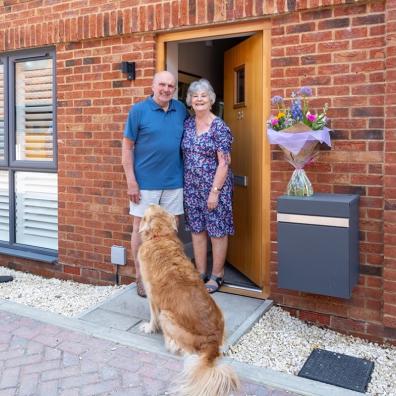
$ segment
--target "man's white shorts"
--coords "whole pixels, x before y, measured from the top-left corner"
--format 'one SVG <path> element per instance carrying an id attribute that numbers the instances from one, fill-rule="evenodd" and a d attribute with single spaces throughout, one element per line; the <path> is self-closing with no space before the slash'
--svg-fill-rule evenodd
<path id="1" fill-rule="evenodd" d="M 177 189 L 165 190 L 141 190 L 141 199 L 138 205 L 130 201 L 130 214 L 139 217 L 143 217 L 145 211 L 150 204 L 157 204 L 159 205 L 170 213 L 174 215 L 179 215 L 183 214 L 183 191 L 182 187 Z"/>

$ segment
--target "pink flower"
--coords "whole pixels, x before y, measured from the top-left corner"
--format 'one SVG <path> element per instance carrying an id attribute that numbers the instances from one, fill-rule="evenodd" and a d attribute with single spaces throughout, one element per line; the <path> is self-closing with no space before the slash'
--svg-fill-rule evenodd
<path id="1" fill-rule="evenodd" d="M 278 119 L 276 118 L 272 118 L 271 121 L 271 123 L 273 126 L 278 124 Z"/>
<path id="2" fill-rule="evenodd" d="M 307 121 L 314 122 L 316 120 L 317 116 L 318 115 L 312 114 L 309 112 L 307 112 L 306 117 L 309 120 Z"/>

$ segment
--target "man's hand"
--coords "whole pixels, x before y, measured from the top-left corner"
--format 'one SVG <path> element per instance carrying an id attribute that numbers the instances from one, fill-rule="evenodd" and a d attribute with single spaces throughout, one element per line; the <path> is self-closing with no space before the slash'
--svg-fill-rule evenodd
<path id="1" fill-rule="evenodd" d="M 141 197 L 139 185 L 135 182 L 132 183 L 128 183 L 128 189 L 127 191 L 130 201 L 136 204 L 140 203 Z"/>

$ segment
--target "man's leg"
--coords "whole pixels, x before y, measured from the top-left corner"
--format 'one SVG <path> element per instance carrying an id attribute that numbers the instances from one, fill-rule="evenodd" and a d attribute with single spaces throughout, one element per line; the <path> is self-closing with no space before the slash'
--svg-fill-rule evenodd
<path id="1" fill-rule="evenodd" d="M 133 228 L 131 238 L 131 247 L 133 259 L 134 259 L 136 275 L 137 294 L 142 297 L 146 297 L 146 295 L 141 277 L 140 264 L 137 257 L 139 248 L 142 242 L 140 237 L 139 230 L 140 223 L 145 211 L 150 204 L 158 203 L 161 192 L 161 190 L 140 190 L 141 198 L 140 202 L 137 204 L 131 202 L 130 207 L 130 213 L 133 217 Z"/>
<path id="2" fill-rule="evenodd" d="M 141 277 L 140 264 L 137 257 L 139 248 L 142 242 L 139 232 L 139 228 L 141 220 L 141 217 L 134 216 L 133 221 L 133 228 L 131 238 L 131 245 L 132 255 L 134 260 L 135 266 L 136 279 L 137 287 L 137 294 L 142 297 L 146 297 L 146 295 Z"/>

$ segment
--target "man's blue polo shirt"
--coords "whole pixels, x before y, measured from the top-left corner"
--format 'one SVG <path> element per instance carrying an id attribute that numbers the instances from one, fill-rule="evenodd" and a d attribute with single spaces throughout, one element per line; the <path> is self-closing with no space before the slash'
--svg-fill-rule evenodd
<path id="1" fill-rule="evenodd" d="M 183 185 L 183 166 L 180 146 L 183 133 L 183 123 L 187 116 L 187 111 L 184 104 L 176 100 L 172 99 L 166 112 L 150 97 L 134 105 L 129 112 L 125 127 L 124 136 L 133 141 L 135 145 L 134 156 L 134 168 L 135 176 L 139 185 L 140 189 L 147 190 L 172 189 L 181 188 Z"/>

